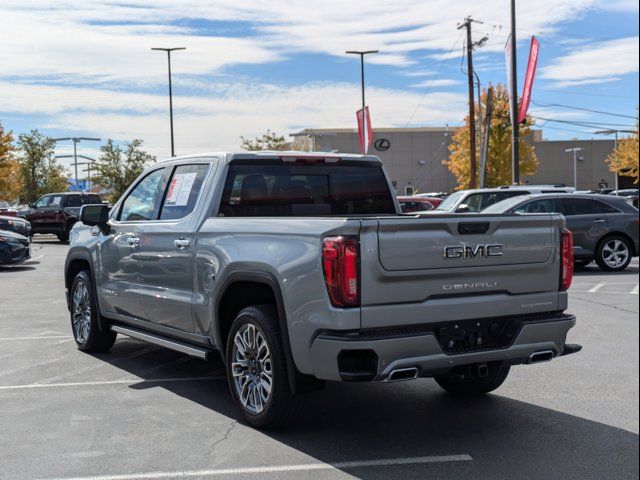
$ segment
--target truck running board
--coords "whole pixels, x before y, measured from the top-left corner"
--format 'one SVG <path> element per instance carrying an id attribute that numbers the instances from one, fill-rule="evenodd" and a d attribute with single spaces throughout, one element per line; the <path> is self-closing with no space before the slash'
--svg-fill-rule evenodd
<path id="1" fill-rule="evenodd" d="M 118 333 L 171 349 L 188 355 L 206 360 L 210 350 L 189 344 L 152 333 L 118 325 L 111 325 L 111 330 Z"/>

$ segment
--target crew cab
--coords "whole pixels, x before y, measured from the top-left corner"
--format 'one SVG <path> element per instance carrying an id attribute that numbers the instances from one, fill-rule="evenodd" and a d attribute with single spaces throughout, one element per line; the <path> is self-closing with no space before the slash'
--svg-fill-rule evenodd
<path id="1" fill-rule="evenodd" d="M 521 215 L 447 214 L 437 215 L 403 215 L 381 161 L 375 156 L 300 152 L 260 152 L 256 153 L 215 153 L 176 158 L 153 165 L 144 172 L 111 209 L 104 205 L 85 205 L 71 235 L 64 275 L 73 333 L 78 349 L 92 352 L 109 350 L 120 333 L 204 359 L 218 351 L 225 364 L 232 396 L 246 422 L 264 428 L 285 424 L 294 418 L 304 393 L 320 388 L 325 381 L 366 382 L 394 382 L 430 376 L 453 395 L 483 395 L 501 386 L 511 366 L 546 361 L 578 351 L 582 347 L 566 343 L 567 332 L 575 325 L 575 316 L 565 313 L 573 269 L 572 235 L 564 227 L 564 218 L 559 214 Z"/>
<path id="2" fill-rule="evenodd" d="M 79 192 L 61 192 L 44 195 L 30 205 L 28 209 L 20 212 L 19 215 L 28 220 L 31 224 L 32 229 L 31 234 L 55 234 L 61 242 L 67 242 L 69 238 L 69 233 L 72 227 L 78 220 L 81 206 L 87 204 L 97 204 L 101 203 L 101 199 L 98 194 Z"/>

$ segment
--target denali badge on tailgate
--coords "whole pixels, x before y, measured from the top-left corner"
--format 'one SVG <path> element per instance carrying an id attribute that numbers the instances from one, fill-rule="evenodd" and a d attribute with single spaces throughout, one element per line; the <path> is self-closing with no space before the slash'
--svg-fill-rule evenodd
<path id="1" fill-rule="evenodd" d="M 487 257 L 496 257 L 504 255 L 502 251 L 503 245 L 501 244 L 486 244 L 484 245 L 476 245 L 475 247 L 469 246 L 448 246 L 444 247 L 444 258 L 447 259 L 474 258 Z"/>

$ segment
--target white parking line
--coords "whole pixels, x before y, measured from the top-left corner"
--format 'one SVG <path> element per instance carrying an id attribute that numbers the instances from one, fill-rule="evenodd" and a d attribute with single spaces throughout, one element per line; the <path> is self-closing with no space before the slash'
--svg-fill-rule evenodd
<path id="1" fill-rule="evenodd" d="M 588 290 L 588 293 L 595 293 L 607 284 L 606 282 L 600 282 L 593 287 Z"/>
<path id="2" fill-rule="evenodd" d="M 456 455 L 428 456 L 384 459 L 329 463 L 318 463 L 272 466 L 237 468 L 202 470 L 194 470 L 167 472 L 152 472 L 132 474 L 91 476 L 83 477 L 63 477 L 49 480 L 120 480 L 153 479 L 188 477 L 209 477 L 227 475 L 244 475 L 312 471 L 380 467 L 385 466 L 412 465 L 435 463 L 473 461 L 472 457 L 467 454 L 458 454 Z"/>
<path id="3" fill-rule="evenodd" d="M 142 382 L 147 383 L 166 383 L 181 382 L 196 381 L 217 380 L 226 379 L 226 376 L 204 376 L 202 377 L 165 378 L 151 379 L 135 378 L 105 381 L 81 382 L 57 383 L 44 384 L 40 383 L 21 385 L 16 385 L 0 386 L 0 390 L 18 390 L 27 389 L 50 388 L 75 387 L 86 386 L 118 385 L 123 384 L 133 384 Z"/>
<path id="4" fill-rule="evenodd" d="M 43 336 L 21 337 L 0 337 L 0 341 L 7 341 L 28 340 L 52 339 L 70 339 L 74 337 L 67 335 L 52 335 L 50 336 Z"/>
<path id="5" fill-rule="evenodd" d="M 639 293 L 639 286 L 637 283 L 630 293 L 636 295 L 640 294 Z"/>

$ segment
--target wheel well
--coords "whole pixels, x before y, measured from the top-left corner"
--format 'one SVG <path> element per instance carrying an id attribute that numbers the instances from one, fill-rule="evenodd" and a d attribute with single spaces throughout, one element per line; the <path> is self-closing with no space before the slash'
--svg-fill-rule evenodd
<path id="1" fill-rule="evenodd" d="M 610 232 L 603 236 L 598 243 L 598 249 L 602 243 L 607 239 L 613 236 L 619 236 L 625 238 L 628 242 L 630 246 L 631 251 L 631 255 L 632 257 L 637 255 L 639 253 L 635 251 L 635 245 L 632 238 L 628 235 L 626 233 L 620 232 Z"/>
<path id="2" fill-rule="evenodd" d="M 228 286 L 219 304 L 217 313 L 219 338 L 220 344 L 218 347 L 222 354 L 225 354 L 226 346 L 226 342 L 231 326 L 237 315 L 242 309 L 252 305 L 269 304 L 277 305 L 276 298 L 273 289 L 268 285 L 264 283 L 247 281 L 237 281 Z"/>
<path id="3" fill-rule="evenodd" d="M 75 259 L 70 262 L 65 275 L 65 284 L 66 288 L 70 288 L 73 281 L 77 274 L 81 271 L 85 270 L 90 271 L 90 266 L 89 262 L 83 259 Z"/>

